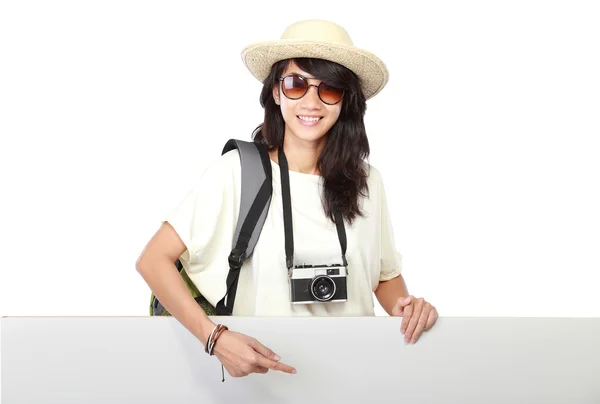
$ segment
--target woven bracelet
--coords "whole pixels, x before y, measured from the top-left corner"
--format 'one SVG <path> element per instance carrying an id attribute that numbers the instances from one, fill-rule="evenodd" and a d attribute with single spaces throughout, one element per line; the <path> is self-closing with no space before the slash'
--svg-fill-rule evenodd
<path id="1" fill-rule="evenodd" d="M 209 347 L 216 330 L 219 328 L 219 325 L 216 325 L 211 332 L 209 336 L 205 345 L 205 353 L 209 354 Z"/>
<path id="2" fill-rule="evenodd" d="M 211 342 L 209 346 L 208 352 L 212 357 L 213 353 L 214 347 L 218 339 L 222 333 L 226 330 L 228 330 L 228 327 L 223 325 L 219 324 L 215 334 L 214 335 L 211 340 Z"/>

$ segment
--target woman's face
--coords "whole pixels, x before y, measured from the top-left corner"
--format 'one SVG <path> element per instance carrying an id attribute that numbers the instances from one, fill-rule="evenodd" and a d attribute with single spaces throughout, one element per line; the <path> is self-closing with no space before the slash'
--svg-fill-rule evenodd
<path id="1" fill-rule="evenodd" d="M 287 98 L 281 90 L 281 84 L 273 90 L 273 96 L 277 104 L 280 105 L 282 114 L 285 122 L 285 137 L 289 135 L 302 141 L 315 142 L 322 140 L 337 120 L 340 114 L 343 100 L 334 105 L 329 105 L 325 103 L 319 98 L 317 86 L 320 84 L 320 80 L 316 79 L 308 73 L 302 70 L 292 61 L 282 74 L 281 77 L 294 73 L 298 74 L 308 79 L 308 84 L 313 84 L 302 98 L 295 100 Z"/>

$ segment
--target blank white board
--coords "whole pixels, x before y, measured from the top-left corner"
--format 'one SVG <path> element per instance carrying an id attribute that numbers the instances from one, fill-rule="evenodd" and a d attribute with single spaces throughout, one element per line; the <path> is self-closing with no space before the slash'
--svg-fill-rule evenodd
<path id="1" fill-rule="evenodd" d="M 399 330 L 401 319 L 392 317 L 344 318 L 213 318 L 234 330 L 253 336 L 279 354 L 283 361 L 297 368 L 298 374 L 290 375 L 272 371 L 264 375 L 254 374 L 244 378 L 232 378 L 225 372 L 225 382 L 221 382 L 221 367 L 216 358 L 205 354 L 199 341 L 172 317 L 17 317 L 1 319 L 2 404 L 35 403 L 144 403 L 218 404 L 225 403 L 418 403 L 571 403 L 600 403 L 600 318 L 443 318 L 414 345 L 405 345 Z"/>

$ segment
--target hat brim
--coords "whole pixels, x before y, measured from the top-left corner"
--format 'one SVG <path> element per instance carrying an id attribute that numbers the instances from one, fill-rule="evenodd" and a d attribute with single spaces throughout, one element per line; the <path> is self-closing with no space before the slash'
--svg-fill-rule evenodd
<path id="1" fill-rule="evenodd" d="M 389 73 L 384 63 L 376 56 L 369 52 L 351 45 L 335 44 L 315 41 L 285 40 L 261 42 L 244 47 L 241 55 L 243 62 L 255 78 L 262 82 L 266 79 L 270 72 L 273 64 L 282 60 L 301 57 L 322 59 L 334 62 L 344 66 L 355 73 L 359 79 L 366 99 L 372 98 L 384 88 L 389 78 Z"/>

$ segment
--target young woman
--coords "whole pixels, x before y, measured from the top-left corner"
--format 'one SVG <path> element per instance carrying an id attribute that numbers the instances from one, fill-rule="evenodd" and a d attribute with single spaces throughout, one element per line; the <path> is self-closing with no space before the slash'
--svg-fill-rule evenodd
<path id="1" fill-rule="evenodd" d="M 258 244 L 241 269 L 233 314 L 243 316 L 373 316 L 373 294 L 389 315 L 403 317 L 401 329 L 407 343 L 416 342 L 423 331 L 430 329 L 439 317 L 435 308 L 423 299 L 409 295 L 401 273 L 401 256 L 396 252 L 384 187 L 379 172 L 364 161 L 369 156 L 369 145 L 363 120 L 367 101 L 383 89 L 389 79 L 386 67 L 375 55 L 354 46 L 346 31 L 342 27 L 327 21 L 312 20 L 299 22 L 288 27 L 280 40 L 254 44 L 245 48 L 241 55 L 249 71 L 264 84 L 260 99 L 265 112 L 264 121 L 254 132 L 254 141 L 268 147 L 272 167 L 273 195 Z M 205 345 L 209 345 L 231 376 L 243 376 L 253 372 L 266 373 L 270 368 L 294 374 L 294 369 L 253 338 L 215 325 L 191 296 L 174 266 L 174 261 L 180 259 L 189 277 L 212 305 L 216 305 L 226 292 L 227 262 L 239 210 L 241 171 L 238 151 L 234 149 L 215 160 L 185 199 L 165 221 L 147 245 L 136 264 L 137 269 L 166 309 Z M 294 265 L 317 265 L 347 264 L 346 299 L 298 305 L 291 295 L 285 244 L 284 202 L 286 193 L 291 201 Z M 347 244 L 344 255 L 336 223 L 343 223 Z M 289 177 L 289 189 L 282 186 L 282 169 Z M 321 292 L 327 293 L 328 286 L 323 283 Z"/>

